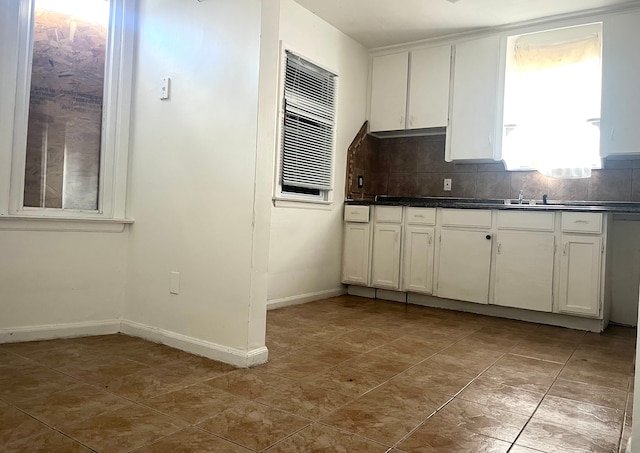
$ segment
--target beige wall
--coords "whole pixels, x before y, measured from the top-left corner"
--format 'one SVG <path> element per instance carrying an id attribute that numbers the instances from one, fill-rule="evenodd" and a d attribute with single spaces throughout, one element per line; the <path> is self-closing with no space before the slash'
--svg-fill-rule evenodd
<path id="1" fill-rule="evenodd" d="M 366 95 L 368 68 L 368 55 L 366 49 L 292 0 L 281 0 L 280 38 L 284 44 L 304 57 L 337 73 L 338 81 L 337 128 L 334 175 L 334 202 L 328 210 L 274 207 L 271 214 L 271 232 L 269 262 L 269 303 L 273 304 L 309 298 L 317 298 L 343 290 L 340 282 L 342 238 L 342 218 L 347 148 L 365 120 Z"/>

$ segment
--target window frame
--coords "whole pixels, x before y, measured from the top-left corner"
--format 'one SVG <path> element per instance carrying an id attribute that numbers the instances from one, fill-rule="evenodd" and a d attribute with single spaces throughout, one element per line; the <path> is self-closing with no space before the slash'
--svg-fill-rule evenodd
<path id="1" fill-rule="evenodd" d="M 587 14 L 588 15 L 561 20 L 544 21 L 533 25 L 513 28 L 507 30 L 500 33 L 500 55 L 498 71 L 498 82 L 497 109 L 496 122 L 494 132 L 495 141 L 494 146 L 494 155 L 505 164 L 505 169 L 507 165 L 503 158 L 502 153 L 504 127 L 504 110 L 508 39 L 513 36 L 542 32 L 550 30 L 580 26 L 600 22 L 604 23 L 603 15 L 599 15 Z M 508 172 L 515 172 L 536 171 L 536 168 L 520 166 L 518 167 L 507 168 Z M 601 158 L 601 165 L 600 169 L 604 168 L 604 162 Z M 601 40 L 604 42 L 604 32 Z"/>
<path id="2" fill-rule="evenodd" d="M 292 207 L 301 206 L 305 203 L 319 207 L 325 205 L 329 206 L 333 204 L 333 198 L 335 190 L 336 150 L 338 119 L 339 79 L 339 72 L 308 57 L 304 53 L 280 40 L 280 53 L 278 87 L 277 122 L 276 132 L 277 136 L 276 162 L 274 176 L 274 191 L 273 200 L 275 206 Z M 328 190 L 320 190 L 320 195 L 305 194 L 283 191 L 282 178 L 283 150 L 283 121 L 285 113 L 284 104 L 285 83 L 287 59 L 287 52 L 291 53 L 300 58 L 326 71 L 335 75 L 335 106 L 333 136 L 333 147 L 331 155 L 332 165 L 332 188 Z"/>
<path id="3" fill-rule="evenodd" d="M 12 96 L 13 125 L 11 129 L 9 143 L 4 144 L 10 151 L 10 176 L 2 174 L 10 179 L 8 201 L 3 196 L 0 200 L 0 216 L 32 218 L 113 220 L 125 218 L 126 191 L 128 164 L 134 44 L 135 0 L 110 0 L 110 16 L 106 55 L 98 195 L 98 210 L 23 207 L 25 163 L 34 33 L 35 0 L 19 0 L 17 35 L 12 42 L 8 43 L 1 57 L 14 64 L 16 77 L 14 84 L 10 89 L 14 95 L 7 94 L 7 101 L 11 102 Z M 11 51 L 11 44 L 17 47 Z"/>

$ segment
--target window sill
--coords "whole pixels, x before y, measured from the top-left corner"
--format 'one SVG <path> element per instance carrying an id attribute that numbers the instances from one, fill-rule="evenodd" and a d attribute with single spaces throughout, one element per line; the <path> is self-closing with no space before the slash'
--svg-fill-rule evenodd
<path id="1" fill-rule="evenodd" d="M 80 232 L 95 232 L 120 233 L 124 231 L 126 226 L 134 223 L 134 219 L 112 219 L 90 218 L 60 218 L 41 216 L 31 216 L 10 215 L 6 216 L 0 216 L 0 231 L 57 231 Z"/>
<path id="2" fill-rule="evenodd" d="M 319 200 L 307 199 L 301 199 L 285 198 L 273 197 L 274 207 L 303 209 L 322 210 L 331 211 L 333 203 L 332 201 Z"/>

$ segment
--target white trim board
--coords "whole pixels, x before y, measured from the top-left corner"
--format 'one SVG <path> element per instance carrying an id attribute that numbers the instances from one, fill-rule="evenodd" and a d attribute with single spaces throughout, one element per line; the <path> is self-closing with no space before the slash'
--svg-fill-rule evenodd
<path id="1" fill-rule="evenodd" d="M 348 290 L 344 287 L 310 293 L 269 300 L 267 303 L 267 310 L 277 309 L 283 307 L 302 304 L 318 300 L 345 295 Z"/>
<path id="2" fill-rule="evenodd" d="M 109 319 L 109 320 L 43 325 L 22 327 L 4 328 L 0 329 L 0 343 L 7 343 L 57 339 L 64 338 L 70 338 L 84 336 L 91 336 L 113 334 L 120 333 L 121 321 L 118 319 Z"/>
<path id="3" fill-rule="evenodd" d="M 153 327 L 128 320 L 111 319 L 107 320 L 10 328 L 0 329 L 0 344 L 7 343 L 57 339 L 122 333 L 160 343 L 194 354 L 233 365 L 240 368 L 248 368 L 268 362 L 268 349 L 264 346 L 247 351 L 228 347 L 163 329 Z"/>
<path id="4" fill-rule="evenodd" d="M 138 337 L 173 347 L 184 351 L 211 359 L 223 362 L 242 368 L 248 368 L 268 362 L 268 351 L 266 346 L 247 351 L 229 347 L 166 330 L 127 320 L 122 320 L 121 325 L 121 332 L 125 334 Z"/>

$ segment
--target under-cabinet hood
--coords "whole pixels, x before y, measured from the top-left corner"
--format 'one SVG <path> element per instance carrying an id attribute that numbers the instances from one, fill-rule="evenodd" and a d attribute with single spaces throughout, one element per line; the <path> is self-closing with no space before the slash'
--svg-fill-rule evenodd
<path id="1" fill-rule="evenodd" d="M 383 131 L 369 132 L 369 134 L 375 137 L 380 138 L 392 138 L 407 137 L 430 136 L 440 136 L 446 134 L 446 127 L 431 127 L 433 128 L 413 129 L 406 129 L 390 131 Z"/>

